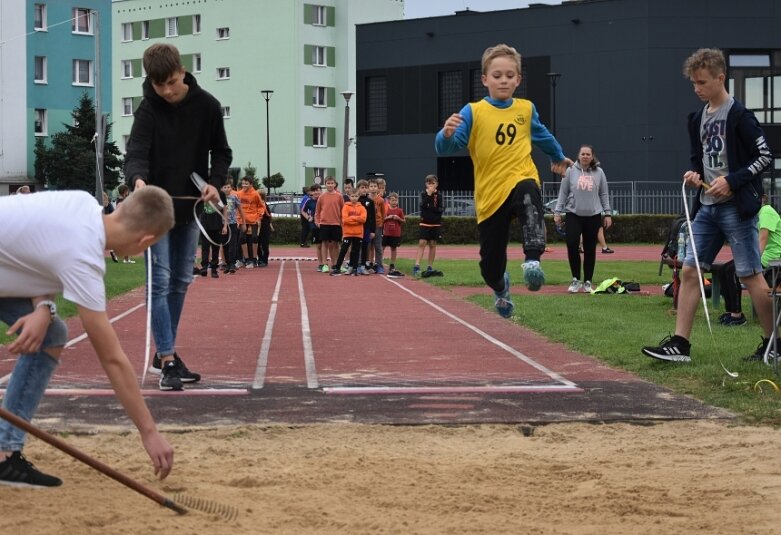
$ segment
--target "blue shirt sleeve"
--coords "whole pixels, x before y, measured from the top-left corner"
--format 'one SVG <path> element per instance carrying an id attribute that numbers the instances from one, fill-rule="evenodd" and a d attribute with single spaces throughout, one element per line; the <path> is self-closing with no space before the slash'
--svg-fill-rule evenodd
<path id="1" fill-rule="evenodd" d="M 450 138 L 445 138 L 442 128 L 437 134 L 435 140 L 435 151 L 437 155 L 444 155 L 453 154 L 467 147 L 471 131 L 473 120 L 471 111 L 471 107 L 468 103 L 459 112 L 463 119 L 462 123 Z"/>
<path id="2" fill-rule="evenodd" d="M 565 156 L 559 143 L 555 138 L 541 122 L 535 106 L 532 103 L 532 125 L 531 129 L 532 143 L 539 148 L 549 156 L 553 162 L 558 162 L 564 160 Z"/>

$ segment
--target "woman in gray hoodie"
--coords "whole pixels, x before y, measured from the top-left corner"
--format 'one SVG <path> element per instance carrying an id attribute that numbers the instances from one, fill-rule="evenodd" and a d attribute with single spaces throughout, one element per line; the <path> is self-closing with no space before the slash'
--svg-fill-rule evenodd
<path id="1" fill-rule="evenodd" d="M 554 220 L 556 225 L 562 225 L 562 213 L 565 214 L 564 225 L 566 229 L 566 240 L 569 263 L 573 279 L 568 289 L 569 293 L 576 293 L 581 290 L 591 292 L 596 256 L 597 235 L 601 225 L 608 229 L 612 224 L 611 212 L 606 177 L 590 145 L 581 145 L 577 162 L 567 170 L 562 181 L 556 206 L 554 210 Z M 583 243 L 583 278 L 581 279 L 581 259 L 579 251 L 581 236 Z"/>

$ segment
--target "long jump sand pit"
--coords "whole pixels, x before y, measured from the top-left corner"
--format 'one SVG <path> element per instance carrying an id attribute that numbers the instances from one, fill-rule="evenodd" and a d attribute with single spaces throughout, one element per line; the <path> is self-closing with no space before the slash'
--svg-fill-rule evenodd
<path id="1" fill-rule="evenodd" d="M 718 421 L 688 420 L 639 425 L 566 423 L 533 427 L 516 425 L 400 426 L 345 424 L 234 426 L 209 429 L 167 430 L 166 435 L 176 447 L 176 467 L 166 482 L 156 482 L 136 434 L 105 430 L 95 435 L 65 436 L 70 443 L 168 496 L 179 493 L 237 507 L 240 516 L 233 522 L 194 511 L 181 517 L 33 438 L 25 452 L 40 468 L 64 478 L 64 485 L 58 489 L 28 490 L 0 487 L 0 533 L 47 534 L 120 534 L 169 533 L 221 535 L 252 534 L 455 533 L 772 533 L 781 521 L 781 431 Z"/>

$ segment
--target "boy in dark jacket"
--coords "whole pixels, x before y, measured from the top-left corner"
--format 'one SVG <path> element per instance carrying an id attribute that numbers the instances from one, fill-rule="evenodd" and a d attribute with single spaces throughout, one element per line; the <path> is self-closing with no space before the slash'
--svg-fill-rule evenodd
<path id="1" fill-rule="evenodd" d="M 700 189 L 694 200 L 691 229 L 696 246 L 687 250 L 683 262 L 674 335 L 664 338 L 658 347 L 648 346 L 641 349 L 644 355 L 664 361 L 690 362 L 691 345 L 689 341 L 695 313 L 700 302 L 699 277 L 693 252 L 696 248 L 700 265 L 707 267 L 713 262 L 725 241 L 729 242 L 735 263 L 735 273 L 748 290 L 764 333 L 763 342 L 747 360 L 763 360 L 773 326 L 772 305 L 761 262 L 757 216 L 761 206 L 762 172 L 772 163 L 772 156 L 755 115 L 729 94 L 725 88 L 726 63 L 723 53 L 717 49 L 700 49 L 687 59 L 684 65 L 684 73 L 692 82 L 696 96 L 706 103 L 702 110 L 689 116 L 689 135 L 691 146 L 691 168 L 683 174 L 684 184 Z"/>
<path id="2" fill-rule="evenodd" d="M 427 175 L 425 179 L 425 191 L 421 193 L 420 204 L 420 219 L 418 251 L 415 264 L 413 268 L 413 276 L 418 277 L 443 276 L 442 272 L 433 268 L 436 252 L 436 246 L 441 237 L 441 223 L 444 210 L 444 204 L 441 194 L 437 192 L 438 180 L 435 175 Z M 427 244 L 429 248 L 427 269 L 421 273 L 420 264 Z"/>
<path id="3" fill-rule="evenodd" d="M 227 142 L 220 103 L 210 94 L 199 87 L 194 77 L 184 69 L 178 50 L 169 44 L 154 44 L 144 52 L 143 63 L 147 76 L 143 84 L 143 99 L 135 113 L 125 159 L 125 176 L 129 184 L 136 190 L 150 184 L 162 187 L 174 199 L 175 225 L 161 240 L 151 247 L 151 254 L 146 255 L 146 262 L 152 262 L 152 330 L 157 350 L 150 371 L 161 374 L 159 385 L 161 390 L 182 390 L 182 383 L 200 381 L 200 374 L 190 372 L 176 353 L 176 334 L 188 286 L 193 281 L 192 261 L 199 234 L 193 211 L 194 197 L 206 202 L 219 200 L 218 190 L 224 182 L 232 159 L 232 152 Z M 189 178 L 193 172 L 210 179 L 201 192 Z"/>

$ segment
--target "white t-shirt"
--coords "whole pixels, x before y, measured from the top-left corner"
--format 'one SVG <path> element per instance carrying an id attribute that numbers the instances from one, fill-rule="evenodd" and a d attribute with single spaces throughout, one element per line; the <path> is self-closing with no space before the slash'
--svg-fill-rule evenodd
<path id="1" fill-rule="evenodd" d="M 104 283 L 105 267 L 104 253 L 106 237 L 102 216 L 102 208 L 90 194 L 82 191 L 56 191 L 0 197 L 0 297 L 31 297 L 62 292 L 65 299 L 91 310 L 103 312 L 106 308 L 105 287 Z"/>

